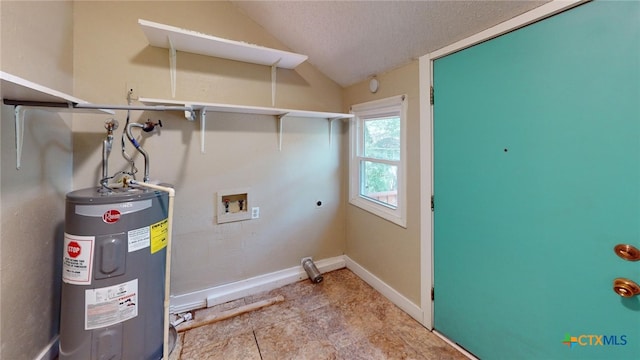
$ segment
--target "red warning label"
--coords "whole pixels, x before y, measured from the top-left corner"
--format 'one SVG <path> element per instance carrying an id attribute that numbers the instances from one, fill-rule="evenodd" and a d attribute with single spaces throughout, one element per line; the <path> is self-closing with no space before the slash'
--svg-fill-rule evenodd
<path id="1" fill-rule="evenodd" d="M 75 241 L 71 241 L 67 246 L 67 251 L 68 255 L 72 258 L 76 258 L 80 255 L 81 251 L 81 246 Z"/>
<path id="2" fill-rule="evenodd" d="M 93 253 L 95 240 L 95 236 L 83 236 L 73 235 L 65 233 L 64 244 L 65 250 L 63 254 L 63 281 L 66 283 L 80 285 L 87 285 L 91 284 Z"/>

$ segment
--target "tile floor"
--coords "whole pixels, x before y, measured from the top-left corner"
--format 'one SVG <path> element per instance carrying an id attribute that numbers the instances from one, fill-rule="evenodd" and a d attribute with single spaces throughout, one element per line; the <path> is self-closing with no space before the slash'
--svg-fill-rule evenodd
<path id="1" fill-rule="evenodd" d="M 268 292 L 248 297 L 195 312 L 195 321 L 201 320 L 223 311 L 280 295 L 284 297 L 285 301 L 226 320 L 180 333 L 170 360 L 240 359 L 244 360 L 325 359 L 458 359 L 462 360 L 467 358 L 444 342 L 390 302 L 349 270 L 342 269 L 324 274 L 324 281 L 318 284 L 305 280 Z"/>

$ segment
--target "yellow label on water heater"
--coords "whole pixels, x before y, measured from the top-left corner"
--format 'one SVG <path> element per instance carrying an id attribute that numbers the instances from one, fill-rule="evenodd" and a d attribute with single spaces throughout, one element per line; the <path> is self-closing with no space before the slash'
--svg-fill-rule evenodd
<path id="1" fill-rule="evenodd" d="M 163 249 L 167 246 L 168 236 L 168 219 L 165 219 L 150 226 L 150 236 L 151 240 L 150 247 L 151 255 Z"/>

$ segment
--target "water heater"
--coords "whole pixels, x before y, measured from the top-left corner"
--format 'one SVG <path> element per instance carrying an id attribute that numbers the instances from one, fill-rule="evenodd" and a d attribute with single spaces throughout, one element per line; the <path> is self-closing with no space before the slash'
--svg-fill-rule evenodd
<path id="1" fill-rule="evenodd" d="M 63 275 L 59 360 L 116 360 L 161 359 L 163 354 L 163 315 L 165 259 L 168 231 L 168 195 L 163 192 L 128 187 L 105 192 L 100 187 L 75 191 L 67 193 L 63 261 Z"/>

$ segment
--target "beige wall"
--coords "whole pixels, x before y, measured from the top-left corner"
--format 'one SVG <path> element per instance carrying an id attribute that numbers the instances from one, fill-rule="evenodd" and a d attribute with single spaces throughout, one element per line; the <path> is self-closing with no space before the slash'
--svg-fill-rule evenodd
<path id="1" fill-rule="evenodd" d="M 39 110 L 27 110 L 25 120 L 25 133 L 21 170 L 16 170 L 14 142 L 13 107 L 3 105 L 0 117 L 0 199 L 0 285 L 1 359 L 33 359 L 57 336 L 59 320 L 60 268 L 64 212 L 64 195 L 71 187 L 72 162 L 70 118 L 66 115 L 60 115 Z M 72 3 L 61 1 L 51 2 L 9 1 L 3 0 L 0 4 L 1 55 L 0 60 L 1 70 L 64 92 L 72 92 Z"/>
<path id="2" fill-rule="evenodd" d="M 72 63 L 73 45 L 72 1 L 57 0 L 53 1 L 32 1 L 0 0 L 2 11 L 2 16 L 0 44 L 0 67 L 4 71 L 62 92 L 71 93 L 72 89 L 73 61 Z"/>
<path id="3" fill-rule="evenodd" d="M 172 277 L 172 294 L 180 295 L 299 265 L 302 257 L 327 258 L 343 254 L 345 241 L 345 205 L 342 201 L 341 129 L 335 126 L 333 146 L 329 146 L 329 123 L 322 119 L 285 119 L 282 151 L 278 151 L 277 121 L 273 116 L 237 115 L 209 112 L 207 116 L 206 154 L 200 154 L 200 131 L 198 122 L 187 122 L 180 113 L 134 111 L 131 121 L 162 120 L 164 125 L 160 135 L 144 136 L 141 142 L 150 155 L 151 178 L 174 184 L 176 191 Z M 138 18 L 163 23 L 217 36 L 287 50 L 279 42 L 227 2 L 76 2 L 74 9 L 74 67 L 75 95 L 93 102 L 126 104 L 125 89 L 128 82 L 136 83 L 143 97 L 171 99 L 167 49 L 150 47 L 137 22 Z M 271 71 L 269 67 L 179 52 L 176 98 L 183 100 L 271 106 Z M 321 74 L 308 63 L 304 63 L 294 70 L 278 70 L 276 106 L 312 110 L 338 111 L 342 109 L 341 88 Z M 76 116 L 74 120 L 74 183 L 76 188 L 95 186 L 98 181 L 103 123 L 107 116 Z M 252 205 L 260 207 L 261 219 L 217 225 L 214 217 L 216 192 L 234 188 L 250 188 Z M 124 169 L 118 142 L 111 156 L 111 170 Z M 126 113 L 120 111 L 114 116 L 124 126 Z M 322 200 L 325 206 L 316 210 L 316 200 Z M 138 168 L 143 169 L 143 161 L 138 157 Z"/>
<path id="4" fill-rule="evenodd" d="M 344 103 L 347 108 L 351 105 L 403 94 L 408 94 L 407 149 L 407 225 L 406 229 L 352 205 L 347 205 L 347 235 L 346 254 L 376 276 L 417 305 L 421 306 L 420 289 L 420 170 L 419 137 L 419 100 L 418 61 L 414 61 L 405 66 L 377 76 L 380 84 L 378 92 L 374 94 L 369 93 L 368 80 L 344 89 Z M 349 159 L 346 153 L 343 159 L 345 166 Z M 345 188 L 347 183 L 347 175 L 345 174 Z M 346 147 L 348 139 L 344 139 Z"/>

